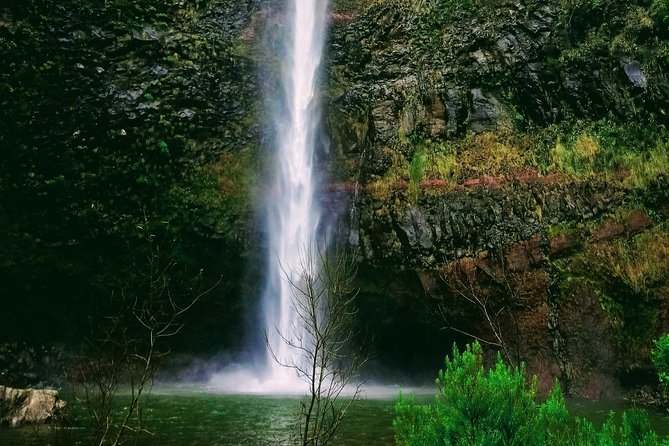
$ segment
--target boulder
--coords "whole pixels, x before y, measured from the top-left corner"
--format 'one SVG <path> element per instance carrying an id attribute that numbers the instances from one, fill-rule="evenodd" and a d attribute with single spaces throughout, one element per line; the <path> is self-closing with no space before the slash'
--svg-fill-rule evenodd
<path id="1" fill-rule="evenodd" d="M 63 409 L 66 403 L 58 398 L 58 391 L 49 389 L 19 389 L 2 386 L 0 386 L 0 423 L 4 424 L 8 424 L 12 427 L 16 427 L 28 423 L 40 423 L 45 422 L 55 417 L 61 409 Z"/>
<path id="2" fill-rule="evenodd" d="M 471 121 L 470 128 L 475 133 L 480 133 L 486 131 L 497 129 L 502 123 L 502 107 L 499 101 L 491 94 L 484 93 L 480 88 L 471 89 L 472 103 Z"/>

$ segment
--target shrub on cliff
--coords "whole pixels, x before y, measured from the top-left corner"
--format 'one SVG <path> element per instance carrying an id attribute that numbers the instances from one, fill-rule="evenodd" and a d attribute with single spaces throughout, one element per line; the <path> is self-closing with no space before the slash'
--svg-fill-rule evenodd
<path id="1" fill-rule="evenodd" d="M 427 406 L 417 406 L 411 398 L 405 400 L 401 395 L 396 407 L 396 416 L 393 423 L 398 444 L 408 446 L 441 445 L 445 446 L 506 445 L 572 445 L 576 446 L 595 445 L 659 445 L 657 437 L 651 429 L 646 415 L 638 410 L 623 414 L 621 425 L 617 426 L 612 413 L 599 431 L 591 423 L 582 419 L 573 420 L 567 409 L 560 387 L 556 384 L 547 399 L 542 404 L 537 403 L 535 381 L 527 385 L 524 368 L 506 366 L 499 356 L 495 367 L 486 371 L 483 365 L 483 353 L 479 343 L 469 344 L 462 353 L 454 346 L 452 358 L 445 359 L 445 369 L 439 372 L 437 383 L 439 394 L 434 404 Z"/>
<path id="2" fill-rule="evenodd" d="M 669 334 L 666 334 L 655 341 L 655 347 L 652 351 L 652 360 L 658 371 L 660 382 L 664 384 L 669 390 Z"/>

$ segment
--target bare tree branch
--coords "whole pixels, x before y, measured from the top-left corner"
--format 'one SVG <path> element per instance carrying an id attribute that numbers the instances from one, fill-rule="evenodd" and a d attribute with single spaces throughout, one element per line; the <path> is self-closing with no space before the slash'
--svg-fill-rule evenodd
<path id="1" fill-rule="evenodd" d="M 101 446 L 128 444 L 137 444 L 142 434 L 152 435 L 146 427 L 144 416 L 147 399 L 151 392 L 161 360 L 170 352 L 165 339 L 176 336 L 184 326 L 184 316 L 197 302 L 220 284 L 221 278 L 207 288 L 202 287 L 202 269 L 194 277 L 178 272 L 176 259 L 162 254 L 170 250 L 163 250 L 153 234 L 148 233 L 148 224 L 142 227 L 147 247 L 146 264 L 137 265 L 130 278 L 116 278 L 117 292 L 112 293 L 112 301 L 116 303 L 115 314 L 104 317 L 102 327 L 96 327 L 101 333 L 100 338 L 86 340 L 92 356 L 82 359 L 82 365 L 76 378 L 83 389 L 83 396 L 79 399 L 86 408 L 93 423 L 94 444 Z M 130 385 L 130 395 L 124 401 L 116 397 L 120 385 Z M 117 402 L 123 409 L 120 417 Z"/>
<path id="2" fill-rule="evenodd" d="M 511 364 L 519 364 L 519 355 L 517 349 L 512 353 L 510 349 L 510 344 L 505 328 L 513 327 L 517 339 L 519 329 L 511 308 L 521 300 L 518 286 L 508 271 L 503 253 L 500 252 L 496 265 L 477 259 L 468 259 L 454 264 L 440 276 L 442 281 L 447 284 L 452 293 L 470 303 L 478 310 L 489 329 L 492 339 L 488 339 L 451 326 L 447 328 L 478 340 L 483 343 L 498 347 L 507 361 Z M 443 318 L 447 320 L 445 305 L 440 305 L 439 310 Z M 493 287 L 487 289 L 482 284 L 482 280 L 489 280 Z"/>
<path id="3" fill-rule="evenodd" d="M 301 414 L 297 424 L 299 443 L 303 446 L 325 446 L 331 441 L 351 403 L 360 396 L 364 384 L 359 378 L 359 371 L 368 359 L 362 348 L 356 348 L 352 345 L 355 340 L 354 329 L 356 312 L 354 303 L 357 292 L 353 287 L 353 281 L 356 273 L 354 256 L 337 253 L 326 253 L 323 249 L 303 250 L 297 270 L 287 271 L 282 264 L 281 269 L 293 293 L 291 304 L 297 316 L 297 320 L 288 333 L 278 333 L 279 338 L 296 353 L 292 359 L 278 358 L 266 334 L 265 338 L 273 358 L 280 365 L 293 369 L 308 386 L 307 397 L 300 404 Z M 350 397 L 342 398 L 347 388 L 351 390 Z"/>

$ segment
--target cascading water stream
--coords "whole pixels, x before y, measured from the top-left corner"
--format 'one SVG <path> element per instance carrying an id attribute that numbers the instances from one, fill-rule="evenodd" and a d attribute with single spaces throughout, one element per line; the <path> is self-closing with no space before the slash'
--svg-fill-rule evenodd
<path id="1" fill-rule="evenodd" d="M 326 24 L 327 0 L 290 0 L 287 17 L 289 24 L 281 67 L 281 90 L 270 94 L 280 94 L 280 106 L 274 116 L 276 152 L 272 189 L 268 196 L 266 226 L 268 238 L 267 279 L 262 304 L 264 326 L 258 330 L 266 332 L 268 345 L 264 357 L 266 366 L 264 371 L 248 366 L 230 367 L 211 379 L 210 387 L 231 392 L 272 394 L 303 393 L 307 388 L 294 369 L 280 365 L 300 363 L 299 351 L 287 344 L 286 338 L 300 338 L 298 317 L 292 305 L 293 290 L 291 284 L 299 282 L 299 276 L 311 247 L 315 246 L 321 210 L 315 200 L 316 178 L 314 171 L 314 151 L 320 114 L 318 88 L 318 73 L 322 57 Z"/>
<path id="2" fill-rule="evenodd" d="M 269 241 L 268 282 L 264 298 L 265 328 L 268 338 L 268 385 L 285 390 L 304 387 L 293 369 L 280 365 L 272 356 L 284 364 L 300 360 L 292 356 L 296 354 L 281 336 L 290 336 L 297 325 L 296 315 L 291 303 L 293 290 L 290 283 L 300 280 L 296 276 L 303 267 L 302 260 L 315 241 L 321 211 L 315 201 L 314 149 L 318 124 L 320 117 L 318 99 L 318 71 L 322 57 L 325 29 L 327 0 L 292 0 L 290 10 L 291 24 L 286 45 L 286 56 L 282 65 L 283 101 L 284 106 L 275 118 L 277 133 L 277 153 L 273 195 L 269 203 L 268 234 Z"/>

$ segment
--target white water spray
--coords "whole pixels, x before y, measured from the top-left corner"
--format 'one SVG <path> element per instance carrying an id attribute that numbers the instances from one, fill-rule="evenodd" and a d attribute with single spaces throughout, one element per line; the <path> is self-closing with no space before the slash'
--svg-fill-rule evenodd
<path id="1" fill-rule="evenodd" d="M 289 282 L 298 280 L 295 273 L 300 271 L 305 252 L 315 241 L 321 212 L 315 200 L 314 149 L 320 112 L 318 101 L 318 71 L 321 63 L 326 25 L 327 0 L 290 0 L 288 15 L 290 24 L 285 43 L 285 54 L 282 64 L 282 107 L 275 116 L 277 147 L 273 188 L 267 203 L 268 263 L 267 283 L 263 303 L 264 329 L 267 335 L 269 347 L 266 353 L 267 369 L 255 379 L 246 367 L 240 368 L 236 373 L 229 370 L 213 379 L 212 386 L 235 391 L 259 393 L 302 393 L 307 388 L 293 369 L 278 364 L 273 355 L 284 364 L 297 363 L 296 353 L 281 336 L 290 337 L 298 325 L 297 316 L 291 304 L 293 290 Z"/>

